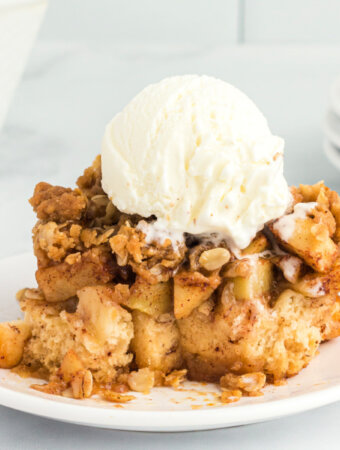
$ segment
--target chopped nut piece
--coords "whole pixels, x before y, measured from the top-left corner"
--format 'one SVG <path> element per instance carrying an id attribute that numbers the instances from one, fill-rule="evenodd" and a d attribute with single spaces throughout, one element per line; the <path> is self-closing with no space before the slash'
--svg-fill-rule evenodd
<path id="1" fill-rule="evenodd" d="M 71 385 L 74 398 L 81 399 L 90 397 L 92 393 L 93 385 L 93 378 L 91 372 L 88 370 L 79 370 L 74 376 L 71 382 Z"/>
<path id="2" fill-rule="evenodd" d="M 229 389 L 227 390 L 222 391 L 221 398 L 221 402 L 224 403 L 229 404 L 227 403 L 232 403 L 236 402 L 240 400 L 242 396 L 242 393 L 240 389 L 230 390 Z"/>
<path id="3" fill-rule="evenodd" d="M 104 231 L 105 230 L 100 230 L 96 229 L 86 228 L 87 229 L 83 229 L 80 236 L 81 240 L 84 244 L 85 248 L 89 248 L 93 246 L 98 246 L 108 242 L 109 238 L 113 235 L 114 231 L 115 231 L 114 228 L 110 228 Z"/>
<path id="4" fill-rule="evenodd" d="M 260 372 L 255 372 L 253 373 L 249 373 L 241 375 L 236 375 L 228 373 L 220 379 L 220 384 L 222 388 L 231 389 L 239 389 L 246 393 L 254 393 L 258 391 L 264 387 L 266 380 L 266 375 Z"/>
<path id="5" fill-rule="evenodd" d="M 230 253 L 227 249 L 223 248 L 212 248 L 214 249 L 207 250 L 202 253 L 199 259 L 200 265 L 205 269 L 209 271 L 213 271 L 219 269 L 224 265 L 229 262 L 230 258 Z"/>
<path id="6" fill-rule="evenodd" d="M 262 391 L 254 391 L 252 392 L 247 392 L 247 396 L 252 397 L 259 397 L 264 395 Z"/>
<path id="7" fill-rule="evenodd" d="M 109 390 L 110 390 L 116 393 L 121 393 L 119 394 L 125 393 L 129 391 L 129 389 L 127 385 L 122 383 L 112 383 Z"/>
<path id="8" fill-rule="evenodd" d="M 192 271 L 196 271 L 200 270 L 201 266 L 199 260 L 200 257 L 203 252 L 210 249 L 214 247 L 212 243 L 200 243 L 189 249 L 188 255 L 189 257 L 190 268 Z"/>
<path id="9" fill-rule="evenodd" d="M 187 373 L 187 372 L 186 368 L 181 370 L 175 370 L 166 376 L 165 377 L 164 382 L 164 386 L 168 386 L 176 388 L 185 381 Z"/>
<path id="10" fill-rule="evenodd" d="M 90 199 L 99 206 L 103 206 L 106 207 L 108 202 L 110 201 L 107 195 L 103 194 L 97 194 L 99 195 L 95 195 Z"/>
<path id="11" fill-rule="evenodd" d="M 100 394 L 102 398 L 110 402 L 117 403 L 126 403 L 136 398 L 132 395 L 123 395 L 119 393 L 114 392 L 109 390 L 105 390 Z"/>
<path id="12" fill-rule="evenodd" d="M 48 382 L 50 383 L 40 385 L 38 384 L 34 384 L 30 386 L 32 389 L 48 394 L 57 395 L 61 395 L 64 390 L 66 389 L 66 385 L 61 382 Z"/>
<path id="13" fill-rule="evenodd" d="M 136 371 L 132 371 L 128 376 L 128 384 L 131 390 L 138 392 L 148 393 L 153 386 L 155 381 L 154 372 L 148 368 L 143 368 Z"/>
<path id="14" fill-rule="evenodd" d="M 69 255 L 65 258 L 65 262 L 70 265 L 77 263 L 79 263 L 81 260 L 81 253 L 79 252 L 77 252 Z"/>
<path id="15" fill-rule="evenodd" d="M 18 299 L 24 295 L 27 299 L 36 300 L 44 300 L 44 297 L 42 291 L 39 289 L 26 289 L 19 291 L 16 295 L 20 297 Z"/>
<path id="16" fill-rule="evenodd" d="M 78 399 L 87 398 L 91 396 L 93 387 L 93 379 L 92 374 L 90 371 L 83 368 L 83 363 L 75 352 L 71 348 L 66 354 L 63 360 L 57 375 L 66 385 L 70 384 L 72 389 L 73 397 Z"/>

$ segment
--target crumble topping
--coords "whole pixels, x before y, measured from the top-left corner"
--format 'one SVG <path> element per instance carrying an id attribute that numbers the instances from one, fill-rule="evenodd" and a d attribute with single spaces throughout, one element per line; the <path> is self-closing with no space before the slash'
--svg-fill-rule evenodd
<path id="1" fill-rule="evenodd" d="M 67 220 L 79 220 L 86 208 L 86 201 L 80 190 L 75 190 L 58 186 L 53 186 L 44 182 L 42 182 L 37 184 L 30 202 L 34 210 L 37 214 L 38 219 L 54 221 L 60 223 L 64 222 Z"/>
<path id="2" fill-rule="evenodd" d="M 39 219 L 33 230 L 34 250 L 38 265 L 36 276 L 39 288 L 19 290 L 17 297 L 25 319 L 0 325 L 0 368 L 11 368 L 21 375 L 35 374 L 45 378 L 48 384 L 31 386 L 43 392 L 81 399 L 96 395 L 105 400 L 118 404 L 134 400 L 129 391 L 146 392 L 157 386 L 170 386 L 177 389 L 186 378 L 220 383 L 222 403 L 233 403 L 243 396 L 260 395 L 266 383 L 281 384 L 286 377 L 295 375 L 307 365 L 317 352 L 321 342 L 340 335 L 340 262 L 338 247 L 340 236 L 340 200 L 338 194 L 328 188 L 321 182 L 311 186 L 291 187 L 292 205 L 284 216 L 270 223 L 256 235 L 248 247 L 240 251 L 231 247 L 218 236 L 202 236 L 165 234 L 154 228 L 154 218 L 123 214 L 114 206 L 102 189 L 100 160 L 99 156 L 77 181 L 78 189 L 70 189 L 39 182 L 30 201 Z"/>
<path id="3" fill-rule="evenodd" d="M 130 222 L 126 222 L 123 226 L 120 227 L 116 235 L 112 237 L 109 241 L 112 250 L 117 256 L 117 261 L 120 266 L 130 265 L 135 272 L 146 280 L 151 283 L 155 283 L 169 280 L 184 259 L 186 248 L 184 243 L 178 245 L 178 249 L 173 247 L 170 240 L 165 240 L 162 244 L 157 241 L 146 242 L 144 232 L 140 229 L 131 226 Z"/>

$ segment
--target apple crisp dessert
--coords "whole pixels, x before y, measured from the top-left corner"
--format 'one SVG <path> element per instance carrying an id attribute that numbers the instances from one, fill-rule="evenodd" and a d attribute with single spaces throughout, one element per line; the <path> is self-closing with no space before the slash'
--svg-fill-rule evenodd
<path id="1" fill-rule="evenodd" d="M 147 392 L 154 386 L 178 386 L 185 377 L 194 380 L 221 383 L 221 402 L 229 403 L 237 400 L 243 395 L 259 395 L 265 383 L 277 383 L 296 374 L 307 365 L 316 354 L 321 342 L 340 336 L 340 263 L 338 248 L 340 237 L 340 200 L 338 194 L 320 182 L 311 186 L 303 185 L 291 188 L 293 203 L 285 215 L 267 224 L 244 250 L 234 250 L 228 243 L 213 236 L 201 237 L 185 233 L 185 240 L 153 239 L 146 231 L 155 218 L 123 214 L 112 203 L 101 187 L 101 162 L 99 156 L 77 181 L 77 189 L 71 189 L 39 182 L 30 201 L 39 219 L 33 230 L 34 253 L 37 259 L 37 289 L 24 288 L 16 294 L 25 319 L 0 325 L 0 368 L 11 368 L 19 374 L 39 376 L 48 382 L 32 386 L 42 392 L 84 398 L 97 394 L 108 401 L 125 402 L 133 398 L 127 391 Z"/>

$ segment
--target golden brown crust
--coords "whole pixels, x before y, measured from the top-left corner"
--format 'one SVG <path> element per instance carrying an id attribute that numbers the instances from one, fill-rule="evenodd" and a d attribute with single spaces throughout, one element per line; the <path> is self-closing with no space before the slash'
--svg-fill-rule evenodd
<path id="1" fill-rule="evenodd" d="M 124 266 L 128 264 L 132 267 L 133 271 L 150 283 L 155 283 L 169 280 L 184 259 L 186 248 L 185 244 L 179 244 L 178 249 L 174 249 L 170 241 L 165 241 L 162 245 L 155 241 L 148 244 L 145 241 L 145 235 L 142 231 L 135 228 L 128 221 L 120 227 L 116 235 L 109 240 L 112 251 L 116 254 L 118 264 Z"/>
<path id="2" fill-rule="evenodd" d="M 79 220 L 84 212 L 86 207 L 86 201 L 83 195 L 78 190 L 74 190 L 58 186 L 53 186 L 45 182 L 39 182 L 35 188 L 32 198 L 29 200 L 39 219 L 46 221 L 54 221 L 59 223 L 69 220 Z"/>
<path id="3" fill-rule="evenodd" d="M 80 238 L 82 227 L 79 225 L 71 222 L 58 225 L 56 222 L 50 221 L 46 223 L 38 222 L 33 230 L 33 240 L 34 252 L 37 259 L 39 268 L 46 267 L 62 261 L 64 258 L 72 252 L 81 251 L 83 248 Z"/>
<path id="4" fill-rule="evenodd" d="M 33 230 L 33 238 L 34 250 L 38 263 L 38 268 L 48 267 L 60 262 L 64 261 L 72 264 L 79 261 L 82 253 L 91 248 L 106 245 L 108 252 L 111 253 L 109 249 L 108 241 L 115 231 L 115 227 L 93 228 L 85 227 L 81 224 L 69 221 L 61 224 L 50 221 L 45 223 L 41 222 L 37 223 Z"/>
<path id="5" fill-rule="evenodd" d="M 277 382 L 299 372 L 315 356 L 320 342 L 340 336 L 340 259 L 337 252 L 340 239 L 340 197 L 321 182 L 311 186 L 292 187 L 292 209 L 298 203 L 316 202 L 318 206 L 296 221 L 293 234 L 286 241 L 273 223 L 263 231 L 258 233 L 248 247 L 240 252 L 233 252 L 223 240 L 219 245 L 189 235 L 184 242 L 150 242 L 143 231 L 153 219 L 123 214 L 115 208 L 101 187 L 101 162 L 99 156 L 77 181 L 78 188 L 74 190 L 39 182 L 30 201 L 39 219 L 33 231 L 34 250 L 38 261 L 37 279 L 40 290 L 24 290 L 17 296 L 26 315 L 27 340 L 15 349 L 20 357 L 24 345 L 22 367 L 49 373 L 49 384 L 34 389 L 61 394 L 68 388 L 75 398 L 86 398 L 95 393 L 113 402 L 130 401 L 132 397 L 123 395 L 128 389 L 147 390 L 154 386 L 168 385 L 177 386 L 186 374 L 193 380 L 221 382 L 223 403 L 235 402 L 243 395 L 259 395 L 265 380 Z"/>
<path id="6" fill-rule="evenodd" d="M 101 171 L 101 157 L 102 156 L 98 155 L 91 166 L 85 169 L 84 173 L 77 180 L 77 185 L 86 196 L 90 198 L 96 195 L 106 195 L 102 188 L 101 181 L 102 176 Z"/>

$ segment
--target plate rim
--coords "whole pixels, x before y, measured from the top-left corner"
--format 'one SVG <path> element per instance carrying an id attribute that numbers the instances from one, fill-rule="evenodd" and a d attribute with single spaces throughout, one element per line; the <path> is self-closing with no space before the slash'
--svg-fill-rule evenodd
<path id="1" fill-rule="evenodd" d="M 192 431 L 224 428 L 273 420 L 284 417 L 294 415 L 334 403 L 340 400 L 340 384 L 313 392 L 309 392 L 288 398 L 269 401 L 257 404 L 245 405 L 229 405 L 199 410 L 159 411 L 141 410 L 137 411 L 112 408 L 102 408 L 55 401 L 54 396 L 47 398 L 47 394 L 33 395 L 23 392 L 13 391 L 1 385 L 0 380 L 0 404 L 15 410 L 58 421 L 93 427 L 131 431 L 168 432 Z"/>

